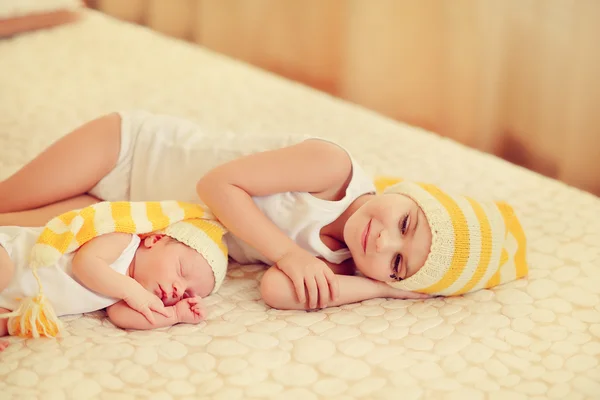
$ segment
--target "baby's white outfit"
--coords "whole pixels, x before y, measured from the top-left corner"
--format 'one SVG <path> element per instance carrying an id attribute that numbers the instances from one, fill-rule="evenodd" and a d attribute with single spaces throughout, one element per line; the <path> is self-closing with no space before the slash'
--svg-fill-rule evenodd
<path id="1" fill-rule="evenodd" d="M 91 312 L 105 308 L 120 300 L 101 295 L 91 290 L 79 283 L 72 273 L 72 262 L 75 252 L 66 254 L 54 265 L 41 267 L 36 270 L 42 282 L 44 294 L 52 305 L 58 316 Z M 14 275 L 8 286 L 0 294 L 0 308 L 15 310 L 19 305 L 22 298 L 38 295 L 38 286 L 28 262 L 32 247 L 44 228 L 32 228 L 9 226 L 0 228 L 0 246 L 7 251 L 15 267 Z M 140 238 L 136 235 L 132 235 L 131 241 L 115 262 L 109 266 L 119 273 L 125 275 L 140 243 Z"/>
<path id="2" fill-rule="evenodd" d="M 148 201 L 175 200 L 198 203 L 199 199 L 196 190 L 196 184 L 202 176 L 217 166 L 248 154 L 289 146 L 308 139 L 319 139 L 306 136 L 273 135 L 261 136 L 227 132 L 216 134 L 207 131 L 189 120 L 141 111 L 121 112 L 121 148 L 117 164 L 89 193 L 101 199 L 109 201 Z M 336 201 L 328 201 L 317 198 L 308 193 L 295 192 L 279 193 L 253 198 L 254 202 L 262 212 L 295 242 L 315 256 L 320 256 L 333 263 L 339 263 L 351 257 L 347 249 L 332 251 L 321 241 L 320 230 L 339 217 L 355 199 L 364 194 L 376 192 L 373 181 L 349 154 L 352 164 L 352 177 L 343 199 Z M 226 237 L 229 248 L 229 254 L 232 259 L 243 264 L 263 262 L 269 265 L 273 263 L 240 239 L 228 233 Z"/>

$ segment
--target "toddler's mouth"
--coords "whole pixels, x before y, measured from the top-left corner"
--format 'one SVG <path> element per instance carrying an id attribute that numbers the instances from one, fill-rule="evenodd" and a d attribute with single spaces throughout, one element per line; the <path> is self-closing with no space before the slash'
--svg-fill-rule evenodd
<path id="1" fill-rule="evenodd" d="M 369 220 L 368 224 L 366 225 L 361 238 L 364 254 L 366 254 L 367 247 L 370 231 L 371 224 L 372 220 Z"/>

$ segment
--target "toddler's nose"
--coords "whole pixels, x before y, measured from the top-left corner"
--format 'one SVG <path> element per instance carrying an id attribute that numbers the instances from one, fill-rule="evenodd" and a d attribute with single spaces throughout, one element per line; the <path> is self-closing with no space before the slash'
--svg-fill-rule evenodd
<path id="1" fill-rule="evenodd" d="M 377 252 L 381 252 L 385 250 L 389 240 L 388 239 L 388 235 L 386 231 L 382 230 L 379 234 L 376 240 L 376 250 Z"/>
<path id="2" fill-rule="evenodd" d="M 378 252 L 395 251 L 403 245 L 401 239 L 394 235 L 389 233 L 388 229 L 383 229 L 379 234 L 376 240 L 376 251 Z"/>

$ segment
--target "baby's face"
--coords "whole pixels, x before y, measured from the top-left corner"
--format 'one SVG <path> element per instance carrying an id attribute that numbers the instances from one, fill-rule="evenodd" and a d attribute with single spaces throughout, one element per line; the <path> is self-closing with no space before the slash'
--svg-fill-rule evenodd
<path id="1" fill-rule="evenodd" d="M 375 280 L 387 282 L 407 278 L 415 274 L 424 264 L 430 251 L 432 236 L 429 225 L 424 213 L 416 203 L 408 197 L 398 194 L 384 194 L 375 196 L 360 207 L 348 220 L 344 228 L 344 239 L 351 253 L 358 270 L 366 276 Z"/>
<path id="2" fill-rule="evenodd" d="M 198 296 L 205 297 L 209 295 L 214 287 L 215 283 L 214 275 L 208 262 L 195 250 L 167 236 L 153 235 L 143 239 L 137 254 L 134 266 L 134 278 L 148 290 L 156 294 L 163 302 L 167 306 L 173 305 L 183 298 Z"/>

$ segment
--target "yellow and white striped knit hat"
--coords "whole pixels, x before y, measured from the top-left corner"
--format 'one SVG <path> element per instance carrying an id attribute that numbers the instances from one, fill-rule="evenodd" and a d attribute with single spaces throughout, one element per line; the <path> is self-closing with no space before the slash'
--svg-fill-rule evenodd
<path id="1" fill-rule="evenodd" d="M 404 181 L 385 188 L 384 193 L 397 193 L 407 196 L 416 202 L 425 214 L 432 232 L 432 245 L 426 261 L 422 268 L 412 276 L 404 280 L 390 283 L 394 287 L 405 290 L 444 296 L 458 295 L 494 286 L 527 276 L 528 270 L 526 255 L 526 237 L 519 221 L 512 207 L 503 202 L 479 202 L 468 197 L 450 194 L 431 184 Z"/>
<path id="2" fill-rule="evenodd" d="M 215 287 L 211 293 L 217 292 L 224 279 L 228 262 L 228 250 L 223 237 L 227 231 L 204 205 L 174 201 L 151 202 L 102 202 L 91 205 L 79 210 L 74 210 L 63 214 L 49 221 L 32 249 L 30 257 L 30 265 L 34 268 L 55 264 L 62 255 L 74 251 L 90 240 L 105 233 L 120 232 L 146 236 L 156 233 L 162 233 L 175 239 L 198 251 L 209 263 L 213 271 L 215 279 Z"/>
<path id="3" fill-rule="evenodd" d="M 0 314 L 0 318 L 9 318 L 8 329 L 10 334 L 24 337 L 57 336 L 62 328 L 62 324 L 56 315 L 52 306 L 45 297 L 42 284 L 36 269 L 55 264 L 63 255 L 73 252 L 94 238 L 104 234 L 116 232 L 135 234 L 142 236 L 157 233 L 163 233 L 196 250 L 204 257 L 211 267 L 215 280 L 215 285 L 211 293 L 216 292 L 224 281 L 228 262 L 228 250 L 223 237 L 227 231 L 204 206 L 176 201 L 163 201 L 161 202 L 101 202 L 81 209 L 68 212 L 54 218 L 46 225 L 32 248 L 30 256 L 30 267 L 39 287 L 39 293 L 35 296 L 23 299 L 18 309 L 8 313 Z"/>
<path id="4" fill-rule="evenodd" d="M 225 228 L 215 220 L 197 219 L 191 219 L 175 223 L 160 231 L 166 235 L 186 245 L 200 253 L 211 267 L 215 280 L 215 284 L 211 294 L 217 292 L 224 280 L 226 275 L 228 262 L 228 250 L 223 237 L 226 232 Z"/>

